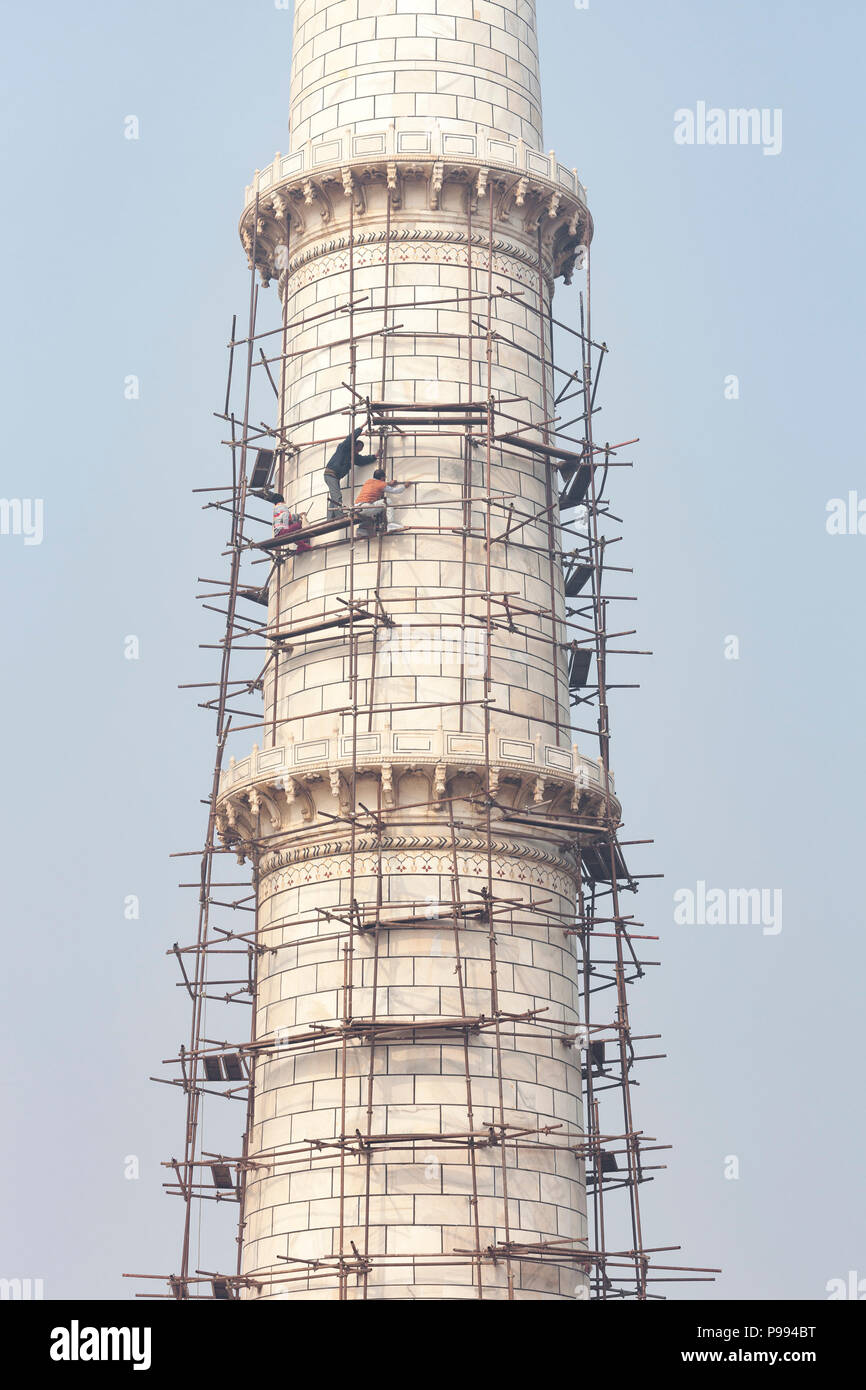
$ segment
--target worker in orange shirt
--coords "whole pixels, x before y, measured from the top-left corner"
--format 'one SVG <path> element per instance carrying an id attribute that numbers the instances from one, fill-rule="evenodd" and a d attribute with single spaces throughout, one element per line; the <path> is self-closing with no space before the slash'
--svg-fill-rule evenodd
<path id="1" fill-rule="evenodd" d="M 374 471 L 373 476 L 362 485 L 356 497 L 356 509 L 362 513 L 358 532 L 360 536 L 372 534 L 374 522 L 384 513 L 387 533 L 402 532 L 405 528 L 396 521 L 391 501 L 394 496 L 407 489 L 409 484 L 393 480 L 388 483 L 384 469 L 379 468 Z"/>

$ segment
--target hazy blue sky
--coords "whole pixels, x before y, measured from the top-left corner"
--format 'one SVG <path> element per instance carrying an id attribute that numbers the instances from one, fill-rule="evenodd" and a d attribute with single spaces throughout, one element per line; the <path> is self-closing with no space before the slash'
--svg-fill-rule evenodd
<path id="1" fill-rule="evenodd" d="M 664 963 L 635 992 L 635 1024 L 663 1035 L 667 1061 L 646 1064 L 635 1102 L 637 1124 L 673 1147 L 669 1171 L 644 1190 L 647 1244 L 682 1245 L 683 1262 L 725 1267 L 716 1286 L 685 1286 L 676 1296 L 822 1299 L 829 1279 L 865 1275 L 862 1093 L 863 585 L 866 536 L 827 534 L 827 501 L 866 491 L 861 409 L 863 368 L 862 4 L 849 1 L 647 0 L 539 0 L 547 146 L 580 170 L 594 216 L 594 331 L 611 345 L 597 435 L 614 440 L 640 435 L 636 470 L 616 476 L 616 509 L 626 518 L 622 563 L 634 564 L 640 644 L 656 655 L 618 673 L 644 685 L 616 700 L 613 751 L 629 838 L 656 837 L 639 866 L 666 875 L 643 886 L 638 909 L 661 942 L 646 952 Z M 215 574 L 224 534 L 189 494 L 224 467 L 219 422 L 230 314 L 245 312 L 248 280 L 236 230 L 245 183 L 285 145 L 292 14 L 265 0 L 152 0 L 146 5 L 8 6 L 4 22 L 4 443 L 0 497 L 45 499 L 43 544 L 0 535 L 3 606 L 4 1203 L 1 1276 L 43 1277 L 47 1296 L 128 1297 L 121 1270 L 168 1271 L 178 1264 L 181 1206 L 160 1193 L 160 1161 L 182 1145 L 180 1096 L 146 1081 L 183 1038 L 188 1014 L 164 950 L 194 930 L 193 897 L 174 888 L 186 871 L 167 854 L 200 843 L 212 755 L 211 724 L 176 683 L 209 677 L 195 576 Z M 782 151 L 674 143 L 674 111 L 701 103 L 782 110 Z M 783 928 L 675 924 L 673 894 L 697 885 L 782 890 Z M 140 921 L 123 919 L 127 894 L 140 895 Z M 557 311 L 574 321 L 575 295 L 561 291 Z M 140 638 L 141 660 L 124 660 L 124 637 Z M 124 1179 L 125 1156 L 140 1157 L 140 1179 Z M 124 117 L 139 117 L 140 140 L 124 139 Z M 140 377 L 140 400 L 123 398 L 128 374 Z M 727 376 L 739 377 L 739 400 L 725 399 Z M 739 638 L 739 660 L 724 658 L 729 636 Z"/>

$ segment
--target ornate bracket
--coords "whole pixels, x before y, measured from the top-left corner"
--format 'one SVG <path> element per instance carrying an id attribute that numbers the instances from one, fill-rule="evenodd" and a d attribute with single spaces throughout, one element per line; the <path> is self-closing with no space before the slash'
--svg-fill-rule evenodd
<path id="1" fill-rule="evenodd" d="M 392 808 L 396 805 L 393 784 L 393 769 L 391 763 L 382 763 L 381 770 L 382 797 L 385 807 Z"/>
<path id="2" fill-rule="evenodd" d="M 352 809 L 350 805 L 346 783 L 338 768 L 330 768 L 329 773 L 329 782 L 331 792 L 337 802 L 340 815 L 349 816 Z"/>
<path id="3" fill-rule="evenodd" d="M 479 172 L 472 189 L 471 200 L 471 208 L 474 214 L 477 210 L 479 202 L 484 198 L 488 190 L 489 169 L 483 167 Z"/>
<path id="4" fill-rule="evenodd" d="M 392 208 L 399 209 L 402 205 L 402 186 L 400 174 L 396 161 L 388 162 L 386 171 L 387 189 L 390 197 Z"/>
<path id="5" fill-rule="evenodd" d="M 435 809 L 439 811 L 444 809 L 440 803 L 445 797 L 447 793 L 447 766 L 443 761 L 436 765 L 434 772 L 434 778 L 433 793 L 436 803 Z"/>
<path id="6" fill-rule="evenodd" d="M 438 160 L 433 167 L 429 187 L 429 206 L 430 210 L 438 210 L 440 206 L 441 194 L 444 181 L 444 163 Z"/>
<path id="7" fill-rule="evenodd" d="M 302 185 L 303 198 L 305 206 L 311 207 L 318 206 L 322 223 L 326 224 L 332 219 L 333 208 L 330 200 L 321 185 L 307 178 Z"/>
<path id="8" fill-rule="evenodd" d="M 353 199 L 356 211 L 363 214 L 366 210 L 366 197 L 363 182 L 355 180 L 351 169 L 347 166 L 342 166 L 341 173 L 343 192 L 347 199 Z"/>

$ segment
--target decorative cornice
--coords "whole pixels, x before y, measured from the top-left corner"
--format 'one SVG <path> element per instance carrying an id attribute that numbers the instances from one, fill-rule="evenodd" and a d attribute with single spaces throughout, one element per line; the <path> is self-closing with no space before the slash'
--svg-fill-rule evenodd
<path id="1" fill-rule="evenodd" d="M 318 175 L 324 170 L 358 164 L 363 166 L 383 160 L 393 166 L 395 174 L 401 165 L 434 160 L 450 160 L 487 172 L 490 166 L 529 178 L 541 179 L 574 198 L 587 208 L 587 191 L 574 169 L 561 164 L 553 151 L 547 153 L 534 149 L 523 141 L 505 137 L 490 129 L 474 132 L 452 132 L 443 130 L 435 120 L 427 131 L 402 130 L 392 123 L 378 131 L 356 132 L 349 128 L 307 143 L 289 155 L 277 153 L 271 164 L 255 172 L 252 183 L 245 190 L 245 213 L 254 206 L 256 196 L 271 192 L 302 175 Z"/>
<path id="2" fill-rule="evenodd" d="M 536 157 L 548 172 L 501 162 L 475 160 L 469 156 L 437 158 L 433 154 L 344 160 L 312 170 L 286 174 L 277 186 L 271 179 L 245 208 L 240 225 L 241 239 L 251 262 L 253 254 L 265 284 L 275 277 L 294 273 L 304 262 L 349 245 L 350 204 L 354 206 L 352 243 L 358 247 L 386 239 L 382 225 L 364 226 L 365 218 L 381 223 L 389 200 L 392 214 L 391 239 L 466 244 L 467 235 L 456 223 L 462 215 L 444 203 L 445 186 L 458 186 L 465 201 L 466 212 L 487 220 L 479 204 L 492 198 L 495 222 L 511 224 L 522 241 L 498 235 L 492 250 L 521 259 L 537 268 L 539 227 L 547 280 L 563 276 L 569 282 L 579 253 L 592 239 L 592 222 L 582 196 L 549 174 L 551 158 L 524 150 L 524 158 Z M 407 182 L 423 182 L 427 224 L 420 208 L 405 209 Z M 487 244 L 487 235 L 475 233 L 472 244 L 482 250 Z M 291 257 L 291 244 L 314 241 L 301 247 L 297 257 Z M 400 226 L 401 215 L 408 225 Z"/>
<path id="3" fill-rule="evenodd" d="M 510 844 L 525 843 L 529 857 L 539 852 L 535 846 L 557 832 L 574 834 L 577 820 L 586 832 L 601 831 L 610 821 L 619 825 L 621 808 L 612 792 L 609 805 L 597 768 L 589 765 L 596 777 L 593 783 L 582 766 L 570 778 L 542 771 L 536 775 L 523 768 L 499 762 L 483 765 L 436 760 L 417 761 L 417 755 L 401 761 L 358 759 L 354 766 L 358 778 L 378 778 L 381 783 L 381 805 L 385 811 L 404 812 L 404 819 L 420 829 L 445 813 L 450 780 L 472 778 L 476 788 L 456 792 L 482 822 L 486 798 L 497 804 L 492 818 L 514 836 L 514 840 L 494 842 L 505 852 Z M 220 838 L 244 860 L 264 837 L 297 832 L 307 825 L 304 842 L 290 852 L 300 859 L 340 854 L 350 841 L 331 841 L 335 813 L 347 819 L 355 809 L 351 765 L 331 763 L 275 776 L 273 771 L 219 793 L 215 822 Z M 399 779 L 413 775 L 422 777 L 427 785 L 426 806 L 414 788 L 404 806 L 399 799 Z M 420 845 L 438 846 L 451 841 L 435 834 L 416 841 Z M 356 848 L 362 844 L 366 826 L 356 832 Z M 394 773 L 398 772 L 398 785 L 395 791 Z"/>
<path id="4" fill-rule="evenodd" d="M 340 734 L 290 742 L 263 749 L 254 744 L 251 754 L 238 762 L 232 757 L 220 780 L 219 798 L 256 783 L 320 777 L 334 767 L 372 773 L 380 773 L 383 763 L 401 772 L 443 763 L 451 776 L 461 771 L 475 771 L 486 760 L 484 735 L 429 728 L 418 730 L 380 729 L 356 735 Z M 570 749 L 543 742 L 540 737 L 532 740 L 510 737 L 493 729 L 490 742 L 490 767 L 500 776 L 557 778 L 570 787 L 577 780 L 582 788 L 604 792 L 604 774 L 602 762 L 581 755 L 575 743 Z M 610 772 L 611 791 L 615 791 L 615 778 Z"/>
<path id="5" fill-rule="evenodd" d="M 352 239 L 354 246 L 359 248 L 383 244 L 388 240 L 397 245 L 411 243 L 467 246 L 469 239 L 466 232 L 444 226 L 421 225 L 414 223 L 406 226 L 391 227 L 390 238 L 385 228 L 356 231 Z M 286 276 L 290 279 L 311 262 L 329 254 L 336 254 L 347 250 L 350 244 L 349 234 L 345 233 L 317 241 L 300 252 L 289 260 Z M 514 240 L 499 236 L 494 238 L 492 249 L 494 255 L 504 255 L 523 262 L 537 274 L 537 255 L 533 255 L 526 245 Z M 484 234 L 475 232 L 471 239 L 472 249 L 486 256 L 489 246 L 489 238 Z"/>
<path id="6" fill-rule="evenodd" d="M 370 833 L 358 833 L 353 843 L 348 836 L 275 850 L 262 856 L 258 866 L 259 882 L 263 883 L 268 876 L 295 865 L 355 854 L 392 855 L 410 852 L 417 854 L 470 854 L 486 857 L 489 845 L 486 837 L 458 834 L 452 839 L 451 834 L 425 835 L 384 835 L 380 838 Z M 490 839 L 489 848 L 491 854 L 497 857 L 550 868 L 576 879 L 577 869 L 567 850 L 561 854 L 512 840 Z"/>

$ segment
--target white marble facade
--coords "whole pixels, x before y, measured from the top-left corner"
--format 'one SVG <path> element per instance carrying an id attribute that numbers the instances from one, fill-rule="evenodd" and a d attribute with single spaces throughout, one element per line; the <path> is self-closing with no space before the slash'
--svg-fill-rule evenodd
<path id="1" fill-rule="evenodd" d="M 262 1285 L 244 1296 L 335 1300 L 340 1295 L 334 1275 L 299 1279 L 303 1267 L 282 1262 L 368 1254 L 371 1270 L 345 1279 L 345 1298 L 477 1298 L 477 1268 L 454 1253 L 511 1242 L 571 1240 L 586 1235 L 583 1163 L 567 1148 L 581 1136 L 580 1053 L 537 1022 L 491 1026 L 447 1030 L 427 1040 L 340 1041 L 349 969 L 352 1020 L 428 1021 L 462 1016 L 476 1018 L 533 1012 L 572 1033 L 579 1022 L 573 938 L 520 905 L 541 905 L 567 923 L 575 902 L 575 861 L 541 829 L 486 816 L 480 800 L 593 815 L 593 770 L 572 746 L 563 638 L 563 581 L 558 563 L 550 566 L 547 518 L 531 521 L 506 543 L 497 539 L 517 513 L 545 509 L 559 481 L 537 455 L 493 448 L 490 563 L 482 540 L 459 532 L 487 524 L 486 445 L 432 428 L 426 435 L 389 433 L 385 467 L 411 486 L 398 500 L 404 533 L 350 545 L 342 533 L 325 535 L 308 554 L 286 561 L 272 583 L 269 620 L 274 630 L 326 618 L 343 600 L 380 601 L 395 625 L 359 635 L 354 655 L 341 629 L 293 643 L 266 680 L 266 737 L 241 779 L 230 769 L 221 791 L 221 825 L 234 844 L 269 835 L 259 863 L 260 957 L 256 1037 L 279 1045 L 257 1065 L 248 1195 L 243 1270 Z M 266 277 L 277 278 L 287 314 L 283 426 L 293 445 L 283 478 L 287 501 L 314 521 L 326 515 L 322 463 L 351 424 L 349 383 L 374 401 L 439 403 L 514 397 L 515 425 L 553 413 L 554 384 L 543 326 L 555 278 L 590 225 L 583 205 L 541 176 L 525 179 L 470 152 L 439 161 L 423 152 L 426 135 L 463 132 L 509 148 L 541 149 L 541 113 L 534 5 L 525 0 L 296 0 L 289 148 L 325 149 L 320 167 L 260 194 L 254 243 L 248 209 L 242 230 Z M 495 928 L 496 996 L 492 991 L 490 931 L 473 919 L 459 926 L 461 975 L 456 975 L 451 888 L 466 903 L 487 883 L 490 864 L 496 895 L 516 900 Z M 418 153 L 328 164 L 327 137 L 353 138 L 389 126 L 418 135 Z M 511 1268 L 516 1299 L 584 1297 L 580 1274 L 515 1259 Z M 503 1121 L 534 1133 L 520 1150 L 477 1146 L 474 1188 L 467 1146 L 437 1144 L 433 1136 L 467 1134 L 471 1108 L 476 1135 Z M 377 934 L 356 932 L 348 968 L 341 925 L 321 913 L 347 911 L 353 901 L 367 914 L 418 920 Z M 501 602 L 491 604 L 489 725 L 483 714 L 487 591 L 523 610 L 510 628 Z M 377 1137 L 371 1161 L 313 1145 L 357 1132 Z M 483 1297 L 507 1298 L 506 1265 L 481 1261 Z M 362 805 L 384 811 L 382 834 L 345 820 Z M 347 338 L 350 284 L 355 296 L 353 363 Z M 297 1048 L 292 1041 L 319 1026 L 323 1044 Z M 493 292 L 489 381 L 487 298 L 491 259 Z"/>
<path id="2" fill-rule="evenodd" d="M 535 148 L 542 148 L 541 100 L 534 4 L 529 0 L 369 0 L 296 0 L 290 127 L 292 147 L 348 126 L 359 132 L 397 121 L 403 130 L 426 129 L 434 119 L 447 129 L 493 128 L 503 136 L 522 139 Z"/>

